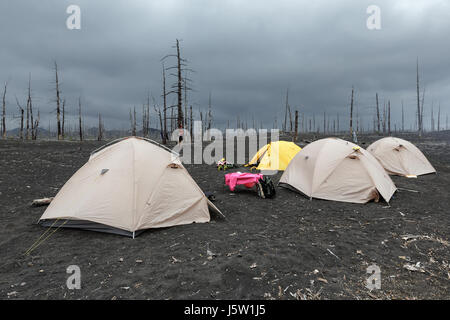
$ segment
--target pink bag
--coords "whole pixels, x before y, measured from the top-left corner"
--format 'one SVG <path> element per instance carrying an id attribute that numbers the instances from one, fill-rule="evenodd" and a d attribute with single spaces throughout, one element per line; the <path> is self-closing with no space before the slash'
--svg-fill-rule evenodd
<path id="1" fill-rule="evenodd" d="M 230 191 L 234 191 L 237 184 L 238 185 L 243 185 L 248 188 L 252 188 L 263 176 L 262 174 L 258 174 L 246 173 L 234 172 L 236 173 L 230 173 L 225 175 L 225 184 L 230 187 Z"/>

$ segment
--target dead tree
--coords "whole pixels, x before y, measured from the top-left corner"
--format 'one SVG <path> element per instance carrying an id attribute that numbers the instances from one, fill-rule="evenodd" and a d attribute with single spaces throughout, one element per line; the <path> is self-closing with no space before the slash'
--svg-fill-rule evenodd
<path id="1" fill-rule="evenodd" d="M 193 113 L 192 104 L 190 107 L 190 133 L 191 139 L 193 136 Z"/>
<path id="2" fill-rule="evenodd" d="M 62 139 L 66 138 L 65 137 L 65 98 L 63 98 L 62 105 L 62 122 L 61 131 Z"/>
<path id="3" fill-rule="evenodd" d="M 27 131 L 29 131 L 31 126 L 31 139 L 35 141 L 35 123 L 33 115 L 33 106 L 31 92 L 31 73 L 29 76 L 28 92 L 27 103 L 27 118 L 29 118 L 29 125 L 27 122 Z M 29 137 L 29 132 L 27 132 L 27 140 Z"/>
<path id="4" fill-rule="evenodd" d="M 177 38 L 176 42 L 177 56 L 177 93 L 178 101 L 177 105 L 178 109 L 177 124 L 178 128 L 181 129 L 183 128 L 183 113 L 182 106 L 183 102 L 182 97 L 182 83 L 183 83 L 181 67 L 181 59 L 180 52 L 179 41 Z M 185 84 L 186 80 L 184 80 Z"/>
<path id="5" fill-rule="evenodd" d="M 324 111 L 323 126 L 323 132 L 325 135 L 326 131 L 326 112 Z"/>
<path id="6" fill-rule="evenodd" d="M 185 78 L 183 79 L 184 87 L 184 127 L 187 128 L 188 128 L 188 117 L 187 108 L 188 104 L 187 95 L 187 85 L 186 81 L 187 77 L 187 71 L 185 74 Z"/>
<path id="7" fill-rule="evenodd" d="M 179 41 L 177 38 L 175 47 L 176 51 L 176 54 L 167 55 L 161 60 L 164 60 L 169 57 L 176 57 L 176 65 L 173 66 L 166 69 L 167 70 L 175 69 L 177 73 L 170 74 L 176 77 L 176 82 L 171 86 L 171 90 L 167 94 L 175 93 L 177 97 L 177 104 L 172 106 L 177 108 L 177 112 L 176 125 L 178 129 L 182 130 L 184 127 L 183 100 L 183 90 L 187 95 L 187 91 L 191 90 L 188 84 L 191 80 L 186 77 L 188 76 L 183 77 L 182 74 L 186 74 L 188 70 L 193 72 L 193 70 L 187 68 L 187 60 L 181 57 L 181 51 Z M 178 141 L 181 142 L 183 138 L 181 134 Z"/>
<path id="8" fill-rule="evenodd" d="M 351 137 L 353 133 L 353 112 L 354 96 L 354 89 L 352 85 L 351 101 L 350 112 L 350 133 Z"/>
<path id="9" fill-rule="evenodd" d="M 289 132 L 291 132 L 292 134 L 293 128 L 293 122 L 292 115 L 289 103 L 289 89 L 286 90 L 285 109 L 285 116 L 283 128 L 283 131 L 286 132 L 288 131 L 287 126 L 287 119 L 289 116 L 289 125 L 290 123 Z"/>
<path id="10" fill-rule="evenodd" d="M 19 102 L 16 96 L 16 103 L 18 107 L 21 114 L 20 130 L 19 135 L 19 137 L 22 141 L 24 137 L 23 133 L 24 129 L 24 110 L 19 103 Z"/>
<path id="11" fill-rule="evenodd" d="M 165 68 L 163 63 L 163 69 L 162 67 L 163 75 L 162 73 L 163 79 L 163 116 L 164 114 L 163 121 L 163 127 L 162 142 L 164 145 L 167 144 L 167 140 L 168 136 L 167 131 L 167 98 L 166 85 Z"/>
<path id="12" fill-rule="evenodd" d="M 56 111 L 57 117 L 57 134 L 58 140 L 62 140 L 63 136 L 62 137 L 61 124 L 61 116 L 60 101 L 61 103 L 60 96 L 59 82 L 58 75 L 58 70 L 56 60 L 54 63 L 55 70 L 55 74 L 56 94 L 56 101 L 57 107 Z"/>
<path id="13" fill-rule="evenodd" d="M 5 82 L 3 94 L 2 99 L 2 135 L 3 139 L 6 139 L 6 98 L 7 86 L 7 82 Z"/>
<path id="14" fill-rule="evenodd" d="M 421 121 L 422 133 L 424 129 L 423 125 L 424 121 L 424 105 L 425 91 L 425 87 L 422 94 L 421 108 L 421 112 L 420 113 L 421 117 Z"/>
<path id="15" fill-rule="evenodd" d="M 391 135 L 391 111 L 390 100 L 388 100 L 388 135 Z"/>
<path id="16" fill-rule="evenodd" d="M 32 140 L 37 140 L 38 129 L 40 120 L 40 112 L 38 108 L 38 110 L 37 119 L 35 120 L 34 121 L 32 132 Z"/>
<path id="17" fill-rule="evenodd" d="M 380 115 L 379 104 L 378 93 L 376 93 L 376 105 L 377 121 L 377 131 L 379 135 L 380 133 Z"/>
<path id="18" fill-rule="evenodd" d="M 82 120 L 81 103 L 81 97 L 79 97 L 79 102 L 78 100 L 79 104 L 79 137 L 80 141 L 83 141 L 83 135 L 82 124 Z"/>
<path id="19" fill-rule="evenodd" d="M 101 115 L 99 112 L 98 117 L 98 134 L 97 139 L 98 141 L 102 141 L 103 139 L 103 125 Z"/>
<path id="20" fill-rule="evenodd" d="M 416 70 L 416 77 L 417 97 L 417 104 L 418 130 L 419 136 L 422 136 L 423 129 L 422 124 L 422 112 L 420 104 L 420 94 L 419 75 L 419 64 L 418 59 L 417 57 Z"/>
<path id="21" fill-rule="evenodd" d="M 30 99 L 28 95 L 27 102 L 26 109 L 27 107 L 26 114 L 26 140 L 28 140 L 30 136 Z"/>
<path id="22" fill-rule="evenodd" d="M 282 128 L 283 132 L 286 132 L 287 130 L 287 122 L 288 108 L 288 104 L 287 100 L 288 96 L 288 90 L 287 88 L 286 96 L 285 109 L 285 113 L 284 122 Z"/>
<path id="23" fill-rule="evenodd" d="M 212 112 L 211 95 L 211 91 L 209 94 L 208 112 L 208 124 L 207 129 L 211 129 L 212 121 Z"/>
<path id="24" fill-rule="evenodd" d="M 337 113 L 337 132 L 340 132 L 340 124 L 339 117 L 339 113 Z"/>
<path id="25" fill-rule="evenodd" d="M 297 141 L 298 133 L 298 110 L 295 110 L 295 131 L 293 139 L 293 142 L 296 142 Z"/>
<path id="26" fill-rule="evenodd" d="M 431 132 L 435 131 L 435 127 L 434 114 L 434 109 L 433 111 L 434 107 L 433 102 L 432 100 L 431 109 L 431 117 L 430 130 Z"/>
<path id="27" fill-rule="evenodd" d="M 315 114 L 315 113 L 313 113 L 312 123 L 313 122 L 312 132 L 315 132 L 316 130 Z"/>
<path id="28" fill-rule="evenodd" d="M 439 133 L 440 129 L 440 117 L 441 111 L 440 104 L 439 102 L 438 115 L 438 119 L 437 130 Z"/>
<path id="29" fill-rule="evenodd" d="M 403 99 L 402 102 L 402 131 L 403 133 L 405 129 L 404 128 L 404 108 Z"/>
<path id="30" fill-rule="evenodd" d="M 156 107 L 156 103 L 154 103 L 154 108 L 155 112 L 158 116 L 160 125 L 160 134 L 162 139 L 164 140 L 164 134 L 163 121 L 162 116 L 161 109 Z"/>
<path id="31" fill-rule="evenodd" d="M 131 130 L 131 134 L 132 136 L 136 136 L 136 111 L 134 106 L 133 113 L 130 107 L 130 118 Z"/>

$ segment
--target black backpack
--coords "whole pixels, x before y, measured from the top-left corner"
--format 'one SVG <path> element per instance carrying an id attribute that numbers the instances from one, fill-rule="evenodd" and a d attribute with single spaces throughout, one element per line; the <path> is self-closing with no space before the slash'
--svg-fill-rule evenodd
<path id="1" fill-rule="evenodd" d="M 272 198 L 275 196 L 276 192 L 275 187 L 271 179 L 267 176 L 262 176 L 264 177 L 258 181 L 257 187 L 258 195 L 262 198 Z"/>

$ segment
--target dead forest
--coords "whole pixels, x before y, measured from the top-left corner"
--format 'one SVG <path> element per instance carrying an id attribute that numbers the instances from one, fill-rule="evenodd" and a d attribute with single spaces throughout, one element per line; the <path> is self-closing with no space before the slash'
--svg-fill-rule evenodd
<path id="1" fill-rule="evenodd" d="M 155 96 L 149 91 L 144 99 L 142 105 L 129 107 L 129 122 L 128 129 L 118 130 L 106 129 L 105 118 L 100 112 L 96 112 L 98 119 L 96 126 L 86 126 L 83 115 L 87 106 L 83 106 L 83 98 L 81 94 L 76 101 L 68 101 L 64 95 L 61 86 L 60 73 L 57 62 L 53 61 L 54 109 L 48 114 L 49 120 L 47 129 L 42 125 L 39 107 L 34 106 L 32 90 L 32 74 L 29 74 L 25 98 L 14 97 L 15 107 L 8 99 L 8 82 L 4 83 L 2 95 L 1 132 L 2 139 L 34 140 L 39 139 L 76 140 L 82 141 L 86 139 L 99 141 L 126 136 L 141 136 L 161 140 L 163 144 L 167 144 L 173 131 L 177 129 L 188 131 L 192 137 L 194 121 L 201 121 L 202 133 L 218 124 L 214 124 L 212 92 L 209 92 L 208 105 L 204 107 L 195 106 L 189 99 L 189 94 L 193 89 L 193 82 L 189 75 L 196 72 L 189 67 L 189 61 L 183 57 L 180 42 L 177 38 L 171 52 L 161 59 L 161 92 Z M 416 70 L 415 106 L 402 104 L 395 107 L 388 98 L 381 99 L 378 91 L 374 93 L 371 107 L 359 108 L 355 100 L 356 90 L 352 85 L 348 105 L 340 107 L 341 112 L 333 113 L 325 111 L 321 114 L 306 112 L 306 108 L 297 102 L 295 108 L 289 100 L 289 89 L 287 89 L 281 106 L 274 106 L 273 111 L 271 128 L 253 115 L 248 120 L 248 115 L 232 114 L 221 125 L 221 129 L 279 129 L 284 136 L 289 136 L 295 143 L 301 134 L 307 133 L 317 135 L 349 135 L 369 133 L 381 135 L 391 135 L 395 133 L 416 132 L 420 138 L 424 132 L 448 130 L 448 113 L 443 118 L 440 102 L 436 108 L 433 99 L 428 111 L 424 108 L 426 91 L 421 86 L 419 59 L 417 59 Z M 393 119 L 392 112 L 394 108 L 402 109 L 400 119 Z M 414 122 L 406 123 L 406 114 L 415 113 Z M 283 115 L 281 119 L 276 118 L 278 113 Z M 9 122 L 7 112 L 9 108 L 14 111 L 9 112 Z M 91 117 L 94 110 L 89 110 Z M 427 117 L 430 124 L 425 123 Z"/>

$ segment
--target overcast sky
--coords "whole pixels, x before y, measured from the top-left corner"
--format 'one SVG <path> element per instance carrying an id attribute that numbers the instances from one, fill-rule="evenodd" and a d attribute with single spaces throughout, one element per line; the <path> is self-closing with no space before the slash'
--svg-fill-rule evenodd
<path id="1" fill-rule="evenodd" d="M 181 39 L 182 55 L 196 72 L 190 75 L 195 91 L 190 93 L 188 99 L 197 117 L 199 109 L 207 110 L 208 95 L 211 91 L 215 125 L 222 129 L 229 118 L 234 125 L 237 114 L 251 125 L 252 117 L 272 128 L 275 117 L 281 125 L 285 92 L 289 87 L 291 107 L 321 123 L 324 111 L 335 117 L 339 112 L 342 127 L 347 126 L 351 88 L 355 87 L 355 101 L 365 127 L 372 126 L 376 91 L 380 97 L 380 102 L 391 100 L 393 123 L 400 124 L 402 99 L 407 111 L 407 128 L 414 122 L 416 97 L 415 86 L 416 60 L 419 56 L 421 82 L 425 89 L 425 126 L 430 126 L 431 104 L 436 112 L 441 104 L 441 127 L 445 126 L 445 117 L 450 111 L 450 0 L 401 0 L 391 1 L 371 0 L 308 1 L 252 0 L 161 0 L 123 1 L 1 0 L 0 5 L 0 82 L 8 82 L 7 103 L 8 129 L 18 125 L 15 95 L 25 105 L 28 76 L 31 71 L 34 106 L 40 109 L 42 127 L 47 128 L 50 116 L 54 127 L 55 110 L 53 61 L 57 61 L 60 71 L 62 96 L 66 98 L 69 121 L 75 122 L 77 99 L 81 95 L 87 124 L 95 125 L 95 117 L 101 112 L 107 129 L 129 127 L 128 112 L 134 105 L 140 111 L 149 91 L 161 105 L 161 57 L 174 52 L 175 39 Z M 81 8 L 81 30 L 69 30 L 66 26 L 66 8 L 73 3 Z M 369 30 L 366 25 L 368 5 L 377 5 L 381 10 L 381 30 Z M 158 125 L 152 111 L 152 128 Z M 168 102 L 175 102 L 175 94 Z"/>

